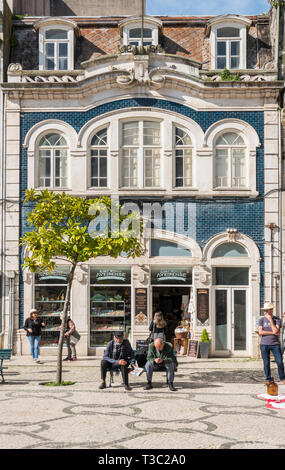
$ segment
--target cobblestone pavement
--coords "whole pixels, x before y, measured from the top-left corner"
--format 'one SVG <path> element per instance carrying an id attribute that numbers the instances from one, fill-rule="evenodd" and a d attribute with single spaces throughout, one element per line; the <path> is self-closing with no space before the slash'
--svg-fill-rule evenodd
<path id="1" fill-rule="evenodd" d="M 42 382 L 55 380 L 56 358 L 43 357 L 40 364 L 33 364 L 30 358 L 14 358 L 6 363 L 5 384 L 0 384 L 0 449 L 7 449 L 153 449 L 268 449 L 285 448 L 285 410 L 276 411 L 265 408 L 266 402 L 257 398 L 257 394 L 265 392 L 262 362 L 258 360 L 212 358 L 208 360 L 179 358 L 179 366 L 175 382 L 178 392 L 172 392 L 166 387 L 164 374 L 154 374 L 154 389 L 148 392 L 143 390 L 145 376 L 131 378 L 132 391 L 126 392 L 121 385 L 120 376 L 116 377 L 113 386 L 102 391 L 97 388 L 100 383 L 100 358 L 84 358 L 72 363 L 64 363 L 63 379 L 75 381 L 75 385 L 63 387 L 45 387 Z M 285 395 L 285 386 L 281 384 L 278 392 Z M 272 369 L 277 380 L 276 365 L 272 362 Z M 269 428 L 271 433 L 264 433 Z"/>

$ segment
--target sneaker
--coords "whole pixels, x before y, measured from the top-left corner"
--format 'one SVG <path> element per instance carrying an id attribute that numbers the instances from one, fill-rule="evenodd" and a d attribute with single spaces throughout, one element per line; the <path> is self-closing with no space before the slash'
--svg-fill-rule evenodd
<path id="1" fill-rule="evenodd" d="M 71 358 L 70 361 L 77 361 L 77 358 L 75 357 L 73 358 Z"/>
<path id="2" fill-rule="evenodd" d="M 149 390 L 153 388 L 152 383 L 150 382 L 148 382 L 146 386 L 145 385 L 144 390 Z"/>
<path id="3" fill-rule="evenodd" d="M 285 379 L 280 381 L 282 382 L 280 383 L 283 383 L 285 386 Z"/>
<path id="4" fill-rule="evenodd" d="M 71 361 L 71 358 L 67 357 L 64 359 L 62 360 L 64 361 Z"/>
<path id="5" fill-rule="evenodd" d="M 99 387 L 99 389 L 105 389 L 106 387 L 106 383 L 104 382 L 102 382 Z"/>
<path id="6" fill-rule="evenodd" d="M 131 391 L 132 389 L 129 385 L 125 385 L 125 390 L 127 391 Z"/>
<path id="7" fill-rule="evenodd" d="M 170 391 L 176 391 L 178 390 L 174 387 L 173 383 L 169 383 L 169 387 Z"/>

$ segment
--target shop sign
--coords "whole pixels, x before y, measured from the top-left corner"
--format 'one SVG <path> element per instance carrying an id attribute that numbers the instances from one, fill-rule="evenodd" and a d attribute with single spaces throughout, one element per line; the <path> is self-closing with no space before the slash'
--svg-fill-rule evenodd
<path id="1" fill-rule="evenodd" d="M 69 267 L 55 267 L 55 269 L 51 272 L 48 271 L 48 270 L 37 273 L 36 274 L 36 278 L 37 282 L 50 281 L 50 280 L 67 282 L 68 280 L 68 276 L 70 269 Z"/>
<path id="2" fill-rule="evenodd" d="M 209 289 L 197 289 L 197 319 L 202 323 L 200 324 L 205 324 L 209 319 Z"/>
<path id="3" fill-rule="evenodd" d="M 146 325 L 147 323 L 147 316 L 148 304 L 147 300 L 148 296 L 148 289 L 146 288 L 136 288 L 135 291 L 135 324 L 138 325 Z"/>
<path id="4" fill-rule="evenodd" d="M 97 269 L 95 270 L 91 268 L 91 284 L 102 283 L 110 284 L 114 283 L 117 284 L 121 284 L 130 283 L 130 269 L 103 268 Z"/>
<path id="5" fill-rule="evenodd" d="M 199 350 L 199 342 L 198 340 L 194 340 L 190 339 L 189 342 L 188 348 L 188 352 L 187 355 L 192 358 L 198 358 Z"/>
<path id="6" fill-rule="evenodd" d="M 152 269 L 152 284 L 192 284 L 192 274 L 191 270 L 187 269 L 173 268 L 169 268 L 165 269 L 158 269 L 160 270 Z"/>

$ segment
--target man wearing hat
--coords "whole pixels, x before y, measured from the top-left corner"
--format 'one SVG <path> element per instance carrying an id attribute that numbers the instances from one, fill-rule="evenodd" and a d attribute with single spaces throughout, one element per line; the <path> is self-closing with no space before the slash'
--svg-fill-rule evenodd
<path id="1" fill-rule="evenodd" d="M 123 332 L 116 332 L 113 339 L 108 344 L 105 350 L 103 358 L 101 362 L 101 376 L 102 382 L 98 389 L 106 389 L 106 377 L 107 371 L 117 371 L 121 370 L 124 385 L 126 390 L 128 391 L 132 390 L 128 383 L 128 367 L 130 364 L 135 368 L 135 357 L 134 352 L 128 340 L 124 338 Z"/>
<path id="2" fill-rule="evenodd" d="M 258 331 L 261 338 L 260 343 L 260 348 L 262 357 L 264 364 L 264 371 L 266 376 L 266 380 L 265 384 L 268 385 L 272 382 L 273 379 L 271 375 L 270 362 L 270 352 L 272 351 L 278 368 L 278 372 L 280 380 L 285 385 L 285 376 L 284 367 L 281 350 L 280 339 L 279 341 L 280 333 L 281 321 L 277 316 L 273 316 L 273 312 L 274 306 L 271 302 L 265 302 L 262 310 L 264 310 L 264 316 L 260 317 Z"/>

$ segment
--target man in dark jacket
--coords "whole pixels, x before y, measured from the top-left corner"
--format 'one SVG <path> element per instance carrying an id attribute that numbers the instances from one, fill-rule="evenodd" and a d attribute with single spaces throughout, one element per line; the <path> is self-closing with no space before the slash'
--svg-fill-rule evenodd
<path id="1" fill-rule="evenodd" d="M 172 345 L 171 343 L 166 343 L 162 338 L 158 338 L 153 342 L 149 346 L 146 365 L 145 365 L 147 377 L 147 384 L 144 390 L 149 390 L 153 388 L 152 385 L 152 377 L 153 371 L 167 370 L 167 374 L 169 389 L 172 391 L 176 391 L 173 384 L 174 378 L 175 369 L 177 364 Z"/>
<path id="2" fill-rule="evenodd" d="M 101 376 L 102 382 L 98 389 L 106 389 L 106 377 L 107 371 L 116 370 L 121 370 L 124 385 L 126 390 L 130 391 L 132 387 L 129 387 L 128 380 L 128 367 L 130 364 L 135 368 L 135 357 L 134 352 L 128 340 L 124 339 L 123 332 L 116 332 L 114 336 L 113 340 L 109 342 L 104 353 L 103 359 L 101 362 Z"/>

